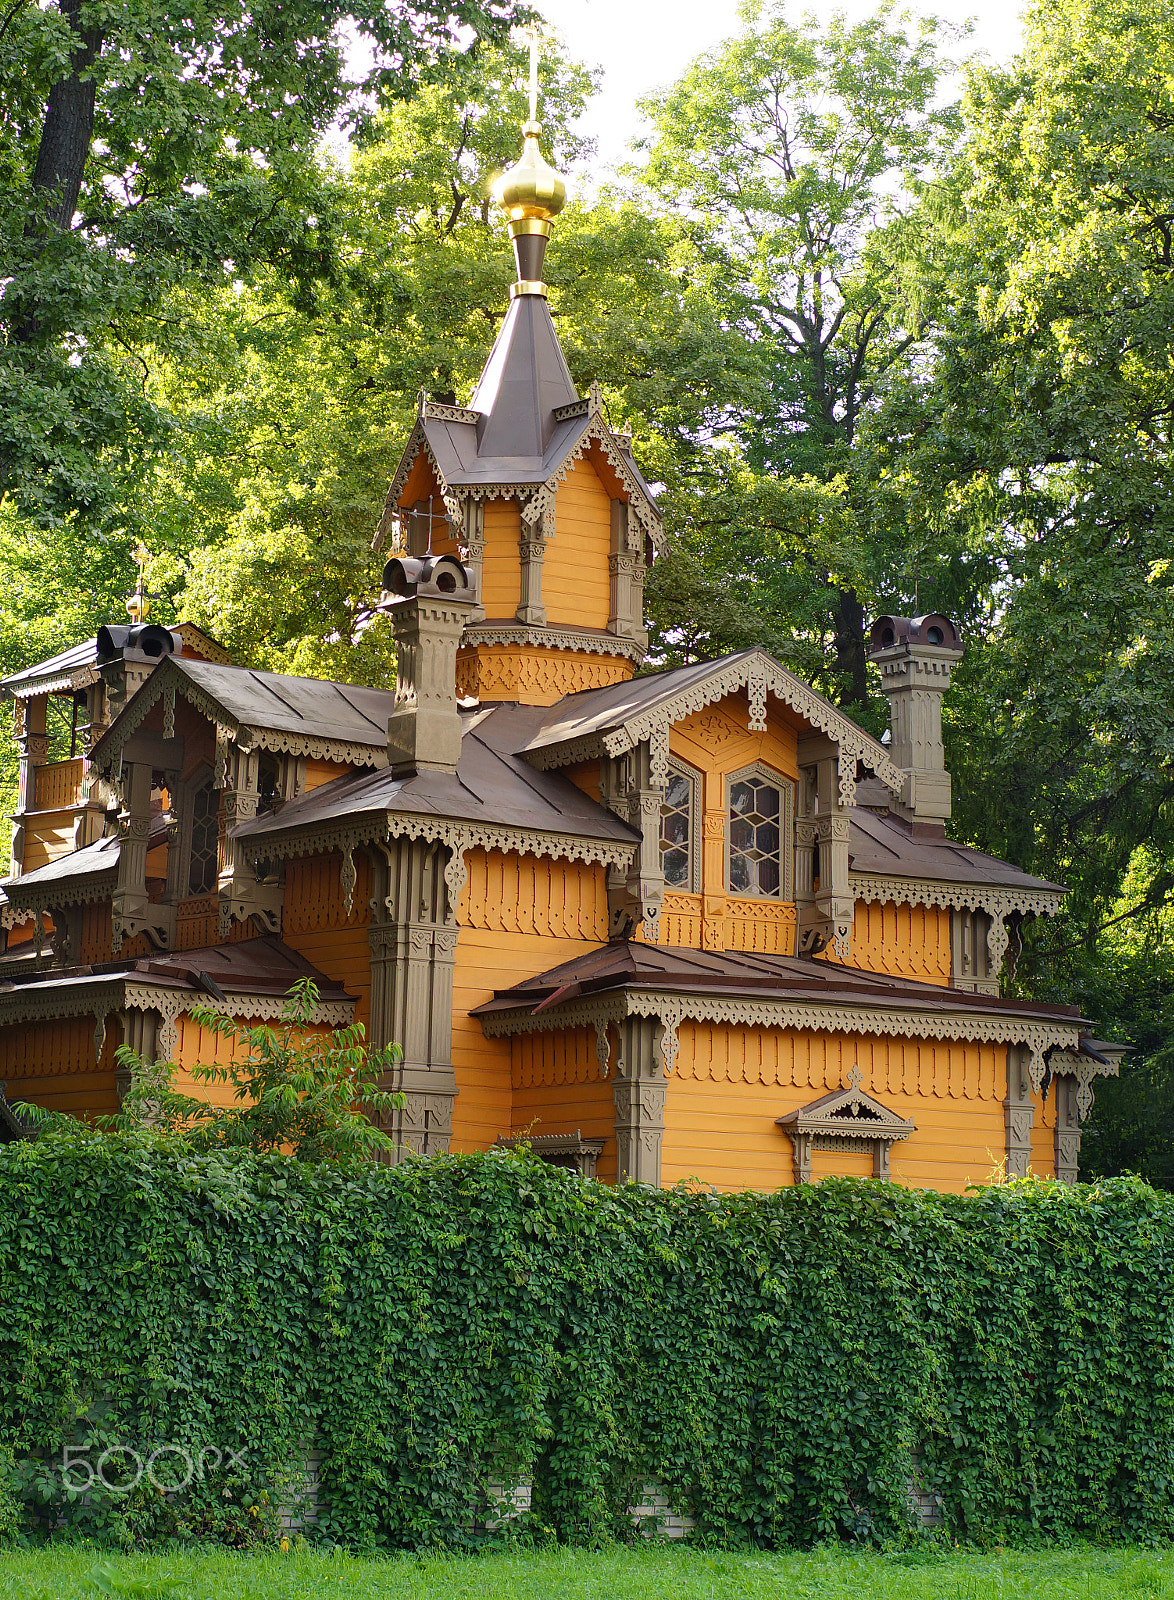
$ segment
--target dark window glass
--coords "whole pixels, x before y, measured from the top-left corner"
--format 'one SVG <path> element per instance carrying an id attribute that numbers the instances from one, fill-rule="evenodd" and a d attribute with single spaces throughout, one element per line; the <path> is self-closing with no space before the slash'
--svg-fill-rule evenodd
<path id="1" fill-rule="evenodd" d="M 778 897 L 781 888 L 782 840 L 780 829 L 782 798 L 779 787 L 763 779 L 749 778 L 734 782 L 730 787 L 729 862 L 730 892 L 738 894 Z"/>
<path id="2" fill-rule="evenodd" d="M 196 791 L 192 800 L 192 821 L 188 887 L 191 894 L 208 894 L 217 886 L 218 826 L 219 794 L 210 782 Z"/>

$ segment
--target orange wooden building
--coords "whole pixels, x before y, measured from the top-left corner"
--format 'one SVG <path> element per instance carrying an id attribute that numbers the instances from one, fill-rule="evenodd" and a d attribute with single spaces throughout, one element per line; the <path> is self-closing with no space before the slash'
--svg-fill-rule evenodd
<path id="1" fill-rule="evenodd" d="M 117 1106 L 119 1041 L 185 1070 L 224 1049 L 193 1022 L 188 1008 L 214 994 L 240 1019 L 272 1018 L 297 974 L 318 974 L 323 1026 L 358 1017 L 374 1042 L 402 1044 L 405 1106 L 393 1129 L 402 1150 L 475 1150 L 527 1136 L 548 1157 L 600 1178 L 767 1189 L 838 1172 L 955 1191 L 998 1172 L 1076 1178 L 1081 1121 L 1097 1074 L 1115 1071 L 1120 1050 L 1092 1042 L 1077 1014 L 1000 996 L 1001 973 L 1024 919 L 1054 911 L 1064 891 L 946 838 L 952 793 L 941 744 L 941 700 L 963 645 L 946 617 L 879 618 L 869 645 L 891 705 L 891 741 L 883 746 L 761 650 L 643 675 L 642 580 L 663 535 L 628 436 L 608 428 L 598 394 L 576 394 L 545 300 L 541 259 L 562 192 L 528 125 L 525 156 L 501 186 L 519 269 L 503 328 L 468 407 L 422 399 L 375 538 L 400 657 L 396 691 L 283 676 L 236 665 L 198 629 L 131 622 L 6 680 L 21 758 L 11 877 L 0 886 L 0 1073 L 9 1097 L 91 1114 Z M 46 712 L 52 696 L 71 706 L 79 744 L 70 761 L 47 761 Z"/>

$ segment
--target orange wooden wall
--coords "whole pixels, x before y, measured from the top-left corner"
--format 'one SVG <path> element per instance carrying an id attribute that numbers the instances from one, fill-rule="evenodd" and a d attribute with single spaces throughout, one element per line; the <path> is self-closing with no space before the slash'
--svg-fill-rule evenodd
<path id="1" fill-rule="evenodd" d="M 484 550 L 482 566 L 481 603 L 489 619 L 513 619 L 520 600 L 520 556 L 518 548 L 521 530 L 519 506 L 515 500 L 494 499 L 486 501 L 484 515 Z"/>
<path id="2" fill-rule="evenodd" d="M 583 1027 L 559 1033 L 535 1033 L 515 1037 L 511 1043 L 512 1131 L 514 1135 L 582 1134 L 583 1138 L 602 1138 L 606 1141 L 597 1166 L 597 1178 L 614 1183 L 616 1175 L 614 1080 L 603 1077 L 597 1055 L 595 1029 Z"/>
<path id="3" fill-rule="evenodd" d="M 558 491 L 556 499 L 556 534 L 545 551 L 542 589 L 548 624 L 606 629 L 610 612 L 611 498 L 588 460 L 577 461 Z"/>
<path id="4" fill-rule="evenodd" d="M 510 1039 L 484 1037 L 479 1021 L 467 1014 L 499 990 L 597 948 L 608 936 L 605 868 L 575 863 L 476 850 L 467 855 L 468 879 L 458 910 L 459 935 L 455 957 L 453 1019 L 453 1062 L 459 1092 L 453 1109 L 453 1150 L 485 1149 L 514 1128 Z"/>
<path id="5" fill-rule="evenodd" d="M 122 1038 L 116 1017 L 108 1017 L 101 1058 L 95 1061 L 95 1017 L 88 1016 L 25 1024 L 0 1031 L 0 1081 L 6 1082 L 8 1102 L 28 1101 L 47 1108 L 82 1115 L 103 1114 L 118 1111 L 115 1052 Z"/>
<path id="6" fill-rule="evenodd" d="M 860 1064 L 864 1087 L 897 1114 L 914 1119 L 918 1131 L 893 1148 L 892 1178 L 909 1185 L 959 1192 L 971 1183 L 988 1181 L 1003 1161 L 1005 1146 L 1003 1101 L 1006 1091 L 1006 1046 L 865 1037 L 828 1033 L 802 1034 L 768 1029 L 685 1022 L 680 1028 L 680 1049 L 668 1089 L 661 1175 L 665 1184 L 694 1177 L 723 1190 L 744 1187 L 772 1189 L 792 1182 L 792 1147 L 774 1120 L 842 1085 L 853 1064 Z M 871 1156 L 815 1151 L 812 1175 L 871 1173 Z M 1033 1173 L 1046 1178 L 1054 1173 L 1052 1136 L 1037 1100 Z"/>

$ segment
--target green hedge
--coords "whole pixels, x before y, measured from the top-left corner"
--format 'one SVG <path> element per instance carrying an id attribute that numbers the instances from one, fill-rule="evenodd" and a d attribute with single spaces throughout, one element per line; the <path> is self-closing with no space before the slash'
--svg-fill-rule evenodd
<path id="1" fill-rule="evenodd" d="M 274 1507 L 288 1497 L 310 1444 L 321 1453 L 325 1517 L 318 1534 L 356 1548 L 456 1546 L 484 1537 L 496 1485 L 533 1481 L 532 1525 L 582 1543 L 631 1531 L 627 1509 L 650 1482 L 696 1517 L 700 1536 L 759 1546 L 832 1536 L 898 1537 L 908 1530 L 911 1461 L 940 1496 L 947 1530 L 976 1541 L 1072 1536 L 1149 1539 L 1174 1536 L 1174 1307 L 1170 1291 L 1174 1199 L 1124 1179 L 1084 1188 L 1023 1183 L 952 1198 L 866 1181 L 831 1181 L 763 1197 L 586 1185 L 539 1162 L 500 1154 L 412 1161 L 398 1168 L 304 1166 L 283 1158 L 185 1155 L 146 1139 L 49 1137 L 0 1150 L 0 1461 L 9 1460 L 0 1527 L 47 1530 L 62 1523 L 117 1538 L 212 1536 L 239 1543 L 280 1535 Z M 144 1477 L 131 1493 L 65 1490 L 63 1447 L 118 1480 L 122 1445 L 180 1445 L 205 1467 L 182 1492 L 162 1494 Z M 159 1480 L 185 1459 L 158 1455 Z"/>

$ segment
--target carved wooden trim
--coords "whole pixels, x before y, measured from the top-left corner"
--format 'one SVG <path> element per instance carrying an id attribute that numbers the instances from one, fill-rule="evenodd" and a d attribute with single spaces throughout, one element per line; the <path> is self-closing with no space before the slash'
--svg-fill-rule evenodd
<path id="1" fill-rule="evenodd" d="M 753 688 L 750 713 L 750 729 L 760 720 L 768 691 L 839 745 L 838 769 L 841 805 L 854 804 L 856 763 L 861 760 L 896 797 L 901 795 L 905 778 L 882 747 L 829 702 L 762 651 L 757 651 L 715 668 L 702 679 L 654 707 L 630 717 L 620 728 L 525 752 L 526 759 L 540 769 L 549 769 L 583 760 L 624 754 L 659 730 L 666 729 L 742 688 Z"/>
<path id="2" fill-rule="evenodd" d="M 466 626 L 461 643 L 462 650 L 477 646 L 506 645 L 560 649 L 581 653 L 615 656 L 634 661 L 642 660 L 644 653 L 636 641 L 615 636 L 579 633 L 569 628 L 530 627 L 523 624 L 493 624 L 473 623 Z"/>
<path id="3" fill-rule="evenodd" d="M 957 884 L 927 880 L 876 877 L 852 872 L 848 881 L 853 898 L 867 903 L 891 901 L 896 904 L 919 904 L 931 907 L 982 910 L 991 919 L 986 938 L 992 973 L 998 974 L 1010 943 L 1004 920 L 1014 913 L 1052 915 L 1058 911 L 1066 889 L 1020 888 L 978 884 Z"/>
<path id="4" fill-rule="evenodd" d="M 1028 1048 L 1033 1086 L 1038 1090 L 1046 1070 L 1046 1053 L 1055 1047 L 1075 1048 L 1080 1034 L 1080 1022 L 1048 1022 L 982 1012 L 921 1012 L 909 1007 L 900 1010 L 781 999 L 743 999 L 705 994 L 683 994 L 653 989 L 626 989 L 617 993 L 549 1008 L 535 1016 L 528 1005 L 481 1017 L 483 1030 L 489 1037 L 594 1024 L 599 1017 L 615 1023 L 627 1016 L 659 1017 L 665 1029 L 662 1044 L 665 1074 L 672 1072 L 678 1049 L 677 1031 L 682 1020 L 722 1022 L 741 1026 L 956 1041 L 1019 1044 Z"/>
<path id="5" fill-rule="evenodd" d="M 387 765 L 386 743 L 365 744 L 243 725 L 209 693 L 188 678 L 170 659 L 166 657 L 137 691 L 102 739 L 104 747 L 94 765 L 106 777 L 120 770 L 122 748 L 160 700 L 177 693 L 216 726 L 218 769 L 221 740 L 234 742 L 242 749 L 262 748 L 274 752 L 331 760 L 354 766 L 381 768 Z"/>
<path id="6" fill-rule="evenodd" d="M 0 1026 L 87 1016 L 95 1017 L 95 1061 L 99 1060 L 104 1046 L 107 1018 L 113 1013 L 133 1009 L 158 1012 L 163 1024 L 156 1039 L 160 1060 L 171 1061 L 178 1038 L 177 1021 L 196 1004 L 212 1004 L 208 996 L 138 981 L 134 973 L 118 975 L 97 986 L 88 982 L 83 989 L 63 988 L 48 993 L 34 985 L 0 995 Z M 234 1017 L 264 1020 L 280 1019 L 286 1002 L 286 996 L 227 992 L 223 1010 Z M 349 999 L 320 1002 L 310 1020 L 335 1027 L 346 1026 L 353 1018 L 355 1001 Z"/>
<path id="7" fill-rule="evenodd" d="M 22 879 L 15 879 L 6 885 L 5 893 L 13 908 L 25 914 L 15 919 L 24 922 L 34 912 L 51 912 L 53 908 L 90 904 L 110 898 L 116 886 L 118 855 L 114 855 L 99 869 L 51 884 L 24 886 Z M 14 925 L 5 921 L 6 926 Z"/>

